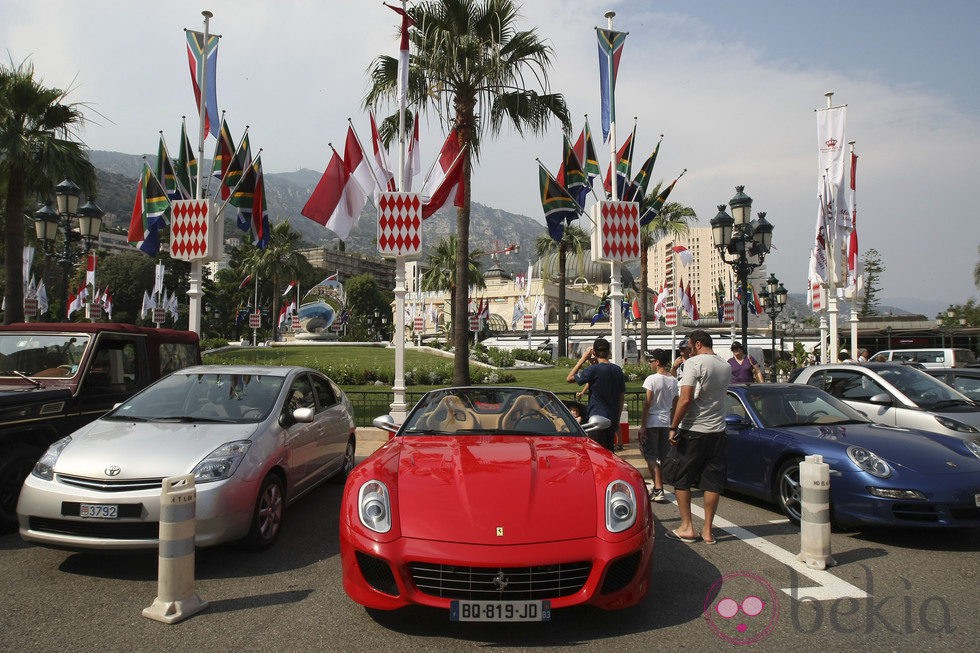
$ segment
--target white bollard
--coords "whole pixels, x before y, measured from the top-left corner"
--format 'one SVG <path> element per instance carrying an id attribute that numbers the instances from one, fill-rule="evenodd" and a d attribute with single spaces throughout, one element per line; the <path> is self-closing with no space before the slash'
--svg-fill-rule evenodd
<path id="1" fill-rule="evenodd" d="M 801 510 L 801 552 L 796 558 L 804 562 L 808 567 L 822 570 L 837 564 L 831 555 L 830 537 L 831 533 L 830 506 L 830 486 L 829 465 L 824 463 L 821 455 L 808 455 L 799 466 Z"/>
<path id="2" fill-rule="evenodd" d="M 206 608 L 208 603 L 199 598 L 195 590 L 195 565 L 196 492 L 193 474 L 163 479 L 160 503 L 158 582 L 158 595 L 151 606 L 142 611 L 143 616 L 169 624 L 178 622 Z"/>

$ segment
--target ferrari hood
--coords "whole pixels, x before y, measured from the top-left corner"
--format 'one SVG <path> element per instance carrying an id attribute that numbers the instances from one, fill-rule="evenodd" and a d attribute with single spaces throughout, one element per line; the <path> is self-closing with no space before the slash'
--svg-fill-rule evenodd
<path id="1" fill-rule="evenodd" d="M 120 471 L 114 480 L 161 478 L 190 472 L 200 460 L 226 442 L 247 439 L 256 430 L 256 424 L 208 424 L 148 422 L 142 423 L 99 419 L 72 434 L 72 441 L 62 452 L 55 465 L 56 473 L 99 479 L 108 478 L 104 470 L 110 466 L 120 467 Z"/>
<path id="2" fill-rule="evenodd" d="M 397 503 L 402 535 L 413 538 L 485 545 L 507 545 L 545 542 L 596 536 L 598 492 L 585 439 L 578 438 L 502 436 L 442 437 L 402 437 L 398 468 Z"/>

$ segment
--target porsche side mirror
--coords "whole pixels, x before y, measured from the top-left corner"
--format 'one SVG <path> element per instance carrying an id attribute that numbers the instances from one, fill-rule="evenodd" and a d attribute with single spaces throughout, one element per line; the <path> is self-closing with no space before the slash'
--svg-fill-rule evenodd
<path id="1" fill-rule="evenodd" d="M 751 426 L 752 424 L 750 420 L 737 414 L 728 414 L 725 418 L 726 427 L 735 428 L 745 428 Z"/>

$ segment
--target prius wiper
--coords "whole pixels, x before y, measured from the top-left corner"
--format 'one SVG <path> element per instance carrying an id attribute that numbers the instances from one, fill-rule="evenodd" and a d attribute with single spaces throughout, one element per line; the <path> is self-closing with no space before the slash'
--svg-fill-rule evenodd
<path id="1" fill-rule="evenodd" d="M 959 399 L 948 399 L 946 400 L 941 400 L 936 402 L 930 406 L 934 409 L 960 405 L 976 405 L 971 402 Z"/>

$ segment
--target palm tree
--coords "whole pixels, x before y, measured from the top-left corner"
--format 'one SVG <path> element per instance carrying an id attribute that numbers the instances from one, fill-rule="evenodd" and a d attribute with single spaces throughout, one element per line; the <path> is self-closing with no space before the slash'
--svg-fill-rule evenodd
<path id="1" fill-rule="evenodd" d="M 559 280 L 558 285 L 558 357 L 567 357 L 567 341 L 564 335 L 567 331 L 567 317 L 564 310 L 566 299 L 567 273 L 566 266 L 568 252 L 572 251 L 581 261 L 581 256 L 584 251 L 590 248 L 590 235 L 576 225 L 567 225 L 564 229 L 563 237 L 560 241 L 556 241 L 549 235 L 540 236 L 535 244 L 535 252 L 539 259 L 557 250 Z"/>
<path id="2" fill-rule="evenodd" d="M 698 220 L 695 211 L 690 207 L 674 202 L 667 202 L 655 218 L 641 228 L 640 261 L 641 265 L 640 284 L 641 330 L 640 351 L 641 361 L 646 362 L 645 352 L 648 334 L 647 323 L 649 272 L 648 257 L 649 249 L 666 236 L 676 236 L 687 232 L 690 220 Z M 641 215 L 660 193 L 663 182 L 661 181 L 647 194 L 641 205 Z"/>
<path id="3" fill-rule="evenodd" d="M 408 100 L 420 110 L 433 109 L 458 133 L 461 145 L 468 148 L 463 164 L 464 203 L 457 211 L 456 281 L 463 287 L 468 286 L 469 241 L 472 157 L 479 159 L 481 136 L 498 134 L 506 121 L 519 132 L 543 133 L 551 118 L 557 118 L 565 130 L 570 130 L 570 121 L 563 95 L 548 93 L 548 73 L 554 52 L 534 31 L 517 29 L 518 7 L 513 0 L 427 0 L 407 10 L 416 24 L 411 36 L 413 48 L 409 74 Z M 397 89 L 397 59 L 381 55 L 371 69 L 371 86 L 365 98 L 365 106 L 374 106 L 381 99 L 394 99 Z M 468 336 L 466 320 L 454 320 L 454 384 L 469 384 Z M 467 297 L 461 293 L 454 298 L 453 315 L 465 315 Z M 541 92 L 527 88 L 532 84 L 538 86 Z"/>
<path id="4" fill-rule="evenodd" d="M 290 280 L 297 279 L 302 268 L 307 264 L 305 258 L 298 253 L 302 238 L 300 234 L 292 228 L 288 221 L 282 220 L 272 226 L 268 246 L 263 250 L 251 245 L 243 245 L 239 263 L 242 269 L 252 274 L 259 274 L 259 279 L 271 282 L 271 291 L 273 298 L 273 307 L 270 316 L 273 323 L 273 341 L 278 338 L 278 320 L 282 288 Z"/>
<path id="5" fill-rule="evenodd" d="M 479 249 L 468 252 L 467 278 L 470 282 L 461 294 L 463 309 L 461 313 L 457 311 L 458 266 L 456 262 L 458 253 L 458 243 L 456 234 L 451 234 L 446 238 L 442 239 L 429 251 L 428 258 L 429 269 L 421 276 L 421 289 L 428 291 L 448 291 L 452 310 L 452 325 L 462 323 L 468 328 L 467 319 L 455 320 L 456 315 L 466 316 L 468 299 L 465 289 L 470 285 L 482 290 L 486 285 L 478 260 L 485 254 Z"/>
<path id="6" fill-rule="evenodd" d="M 0 64 L 0 186 L 6 189 L 4 205 L 5 269 L 4 297 L 6 304 L 4 323 L 23 322 L 23 298 L 24 283 L 22 267 L 25 225 L 24 218 L 25 203 L 28 197 L 47 197 L 59 180 L 67 176 L 89 189 L 94 190 L 95 172 L 83 149 L 83 144 L 74 138 L 84 119 L 78 104 L 63 102 L 69 91 L 43 86 L 40 79 L 35 79 L 33 63 L 23 62 L 17 66 Z"/>

